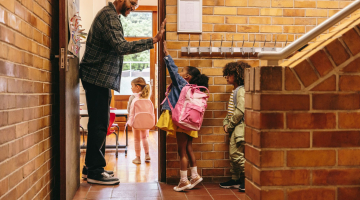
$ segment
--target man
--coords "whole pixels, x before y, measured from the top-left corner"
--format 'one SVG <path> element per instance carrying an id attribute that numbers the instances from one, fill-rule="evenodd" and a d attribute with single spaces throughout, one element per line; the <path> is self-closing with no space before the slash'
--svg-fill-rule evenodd
<path id="1" fill-rule="evenodd" d="M 87 149 L 84 168 L 82 173 L 89 183 L 102 184 L 118 184 L 120 179 L 113 177 L 113 172 L 104 170 L 106 163 L 104 156 L 105 154 L 105 145 L 107 130 L 109 123 L 109 117 L 111 97 L 111 89 L 120 92 L 120 84 L 123 62 L 123 55 L 137 53 L 146 50 L 154 48 L 154 44 L 160 41 L 165 31 L 164 27 L 166 22 L 165 19 L 161 26 L 159 33 L 153 38 L 138 41 L 128 42 L 124 39 L 123 30 L 119 15 L 127 16 L 138 7 L 138 0 L 115 0 L 113 3 L 109 2 L 108 5 L 98 12 L 91 26 L 87 40 L 85 53 L 80 64 L 80 75 L 85 92 L 89 116 Z"/>

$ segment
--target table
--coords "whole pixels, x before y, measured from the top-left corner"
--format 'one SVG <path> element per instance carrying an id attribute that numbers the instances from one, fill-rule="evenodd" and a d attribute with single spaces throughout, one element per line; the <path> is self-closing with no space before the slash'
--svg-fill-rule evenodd
<path id="1" fill-rule="evenodd" d="M 110 113 L 115 113 L 115 116 L 118 117 L 125 117 L 127 122 L 128 112 L 126 109 L 120 109 L 118 110 L 110 110 Z M 128 127 L 126 127 L 126 145 L 121 145 L 117 144 L 117 147 L 120 148 L 125 149 L 125 156 L 127 155 L 128 137 Z M 86 110 L 80 110 L 80 116 L 83 117 L 89 117 L 88 115 L 88 111 Z M 106 148 L 116 148 L 116 145 L 106 145 Z M 81 146 L 81 149 L 86 149 L 86 146 Z"/>

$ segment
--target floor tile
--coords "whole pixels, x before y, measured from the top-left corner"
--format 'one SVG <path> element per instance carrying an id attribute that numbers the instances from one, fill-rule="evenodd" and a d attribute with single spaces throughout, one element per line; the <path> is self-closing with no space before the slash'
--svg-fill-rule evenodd
<path id="1" fill-rule="evenodd" d="M 219 189 L 220 188 L 219 183 L 203 183 L 203 186 L 208 189 L 209 188 L 214 188 Z"/>
<path id="2" fill-rule="evenodd" d="M 230 200 L 239 200 L 239 198 L 237 196 L 233 195 L 212 195 L 213 199 L 216 200 L 225 200 L 223 199 Z"/>
<path id="3" fill-rule="evenodd" d="M 200 188 L 196 189 L 198 188 L 194 188 L 190 190 L 187 190 L 187 191 L 186 195 L 189 196 L 200 196 L 209 195 L 208 191 L 204 188 Z"/>
<path id="4" fill-rule="evenodd" d="M 205 196 L 187 196 L 187 199 L 190 200 L 212 200 L 212 197 L 209 195 Z"/>
<path id="5" fill-rule="evenodd" d="M 111 192 L 106 191 L 104 192 L 99 191 L 97 192 L 88 192 L 87 196 L 85 197 L 88 199 L 95 199 L 110 198 L 111 196 Z"/>
<path id="6" fill-rule="evenodd" d="M 209 188 L 211 189 L 207 189 L 211 196 L 212 195 L 234 195 L 234 193 L 229 189 L 213 189 Z"/>
<path id="7" fill-rule="evenodd" d="M 150 190 L 146 191 L 138 191 L 136 192 L 137 198 L 142 197 L 161 197 L 161 194 L 159 190 Z"/>
<path id="8" fill-rule="evenodd" d="M 121 198 L 119 197 L 128 198 L 136 198 L 136 191 L 113 191 L 113 192 L 111 196 L 111 197 L 116 198 Z"/>

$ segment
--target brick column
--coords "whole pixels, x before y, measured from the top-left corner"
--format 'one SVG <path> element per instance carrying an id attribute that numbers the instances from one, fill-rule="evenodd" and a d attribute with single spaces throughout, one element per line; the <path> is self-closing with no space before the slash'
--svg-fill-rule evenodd
<path id="1" fill-rule="evenodd" d="M 246 108 L 245 118 L 246 125 L 245 136 L 247 144 L 245 149 L 246 165 L 246 200 L 355 200 L 360 198 L 360 73 L 360 42 L 359 30 L 357 26 L 360 21 L 353 21 L 336 30 L 332 31 L 323 37 L 330 39 L 316 42 L 306 49 L 291 58 L 281 66 L 273 67 L 262 67 L 247 69 L 245 79 L 246 94 L 245 98 Z"/>

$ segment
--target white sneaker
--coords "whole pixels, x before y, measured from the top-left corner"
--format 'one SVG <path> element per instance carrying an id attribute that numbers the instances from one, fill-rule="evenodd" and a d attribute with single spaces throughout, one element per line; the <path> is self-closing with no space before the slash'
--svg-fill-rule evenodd
<path id="1" fill-rule="evenodd" d="M 176 185 L 173 189 L 178 192 L 188 189 L 191 187 L 191 184 L 189 180 L 184 181 L 186 182 L 182 182 L 180 181 L 177 187 Z"/>
<path id="2" fill-rule="evenodd" d="M 141 160 L 140 157 L 136 157 L 132 162 L 135 164 L 141 164 Z"/>
<path id="3" fill-rule="evenodd" d="M 146 154 L 145 157 L 145 162 L 150 162 L 151 159 L 149 154 Z"/>

